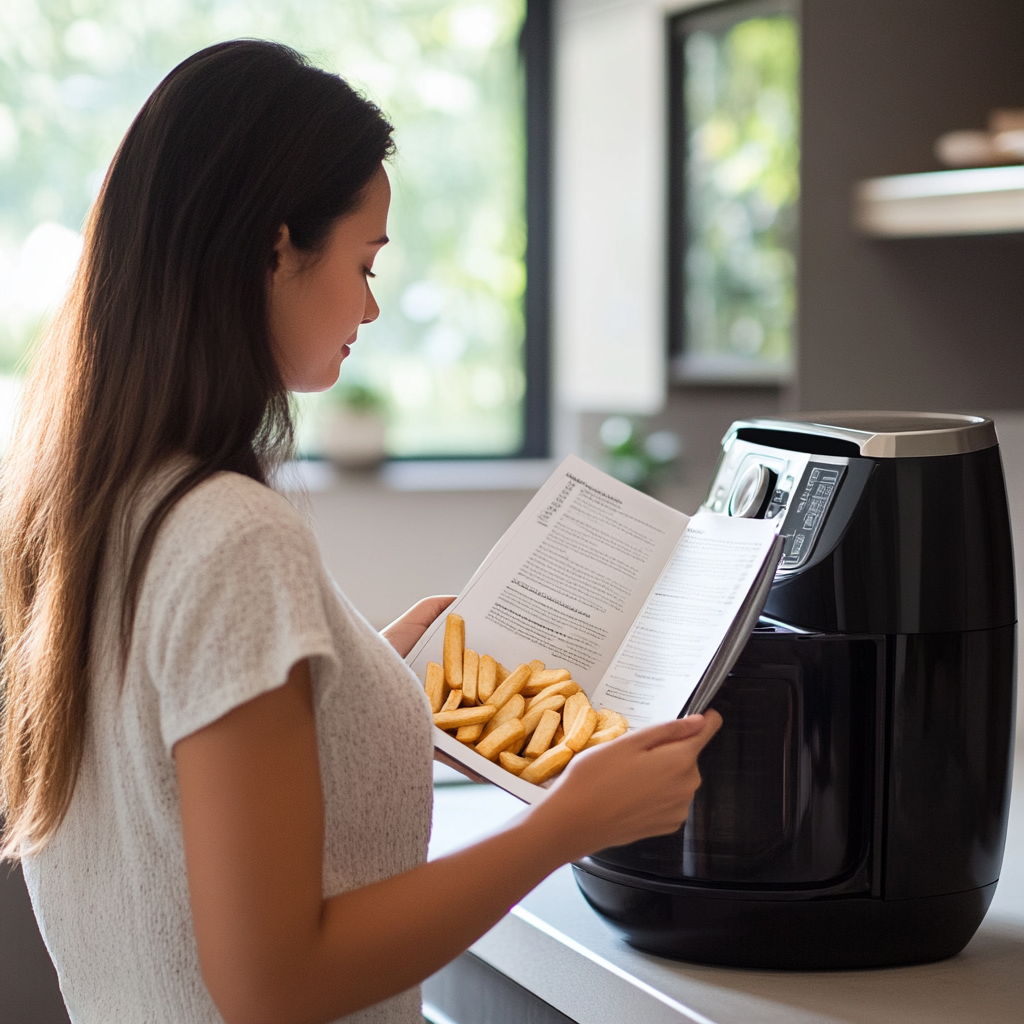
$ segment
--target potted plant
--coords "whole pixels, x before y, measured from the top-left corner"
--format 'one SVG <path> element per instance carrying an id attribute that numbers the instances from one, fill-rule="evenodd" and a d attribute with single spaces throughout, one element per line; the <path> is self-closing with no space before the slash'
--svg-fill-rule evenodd
<path id="1" fill-rule="evenodd" d="M 368 469 L 378 466 L 386 457 L 386 399 L 380 391 L 365 382 L 347 381 L 334 387 L 328 393 L 319 426 L 319 447 L 323 456 L 342 469 Z"/>
<path id="2" fill-rule="evenodd" d="M 610 475 L 646 493 L 665 481 L 680 452 L 679 437 L 670 431 L 657 431 L 644 438 L 633 422 L 625 416 L 611 416 L 602 423 L 599 434 L 603 450 L 605 468 Z"/>

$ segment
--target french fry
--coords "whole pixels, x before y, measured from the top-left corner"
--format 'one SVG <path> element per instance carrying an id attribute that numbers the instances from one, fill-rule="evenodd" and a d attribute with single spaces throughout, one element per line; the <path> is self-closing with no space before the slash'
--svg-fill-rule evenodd
<path id="1" fill-rule="evenodd" d="M 519 695 L 523 687 L 529 679 L 531 674 L 529 664 L 521 664 L 500 684 L 488 700 L 487 703 L 497 708 L 501 708 L 513 695 Z"/>
<path id="2" fill-rule="evenodd" d="M 565 704 L 565 698 L 558 695 L 553 695 L 529 708 L 522 717 L 526 735 L 530 736 L 537 727 L 544 713 L 549 710 L 556 712 Z"/>
<path id="3" fill-rule="evenodd" d="M 548 696 L 557 695 L 568 697 L 575 693 L 581 692 L 578 684 L 570 679 L 552 684 L 546 687 L 527 701 L 527 711 L 538 702 Z M 526 692 L 526 688 L 524 687 L 524 696 Z"/>
<path id="4" fill-rule="evenodd" d="M 583 750 L 595 730 L 598 720 L 597 712 L 589 706 L 577 712 L 572 725 L 565 737 L 564 744 L 575 753 Z"/>
<path id="5" fill-rule="evenodd" d="M 551 669 L 551 670 L 532 671 L 531 678 L 522 691 L 527 697 L 536 695 L 553 684 L 570 680 L 571 674 L 568 669 Z"/>
<path id="6" fill-rule="evenodd" d="M 628 730 L 628 722 L 626 718 L 618 712 L 606 708 L 598 710 L 598 731 L 603 730 L 614 726 L 621 727 L 623 731 Z"/>
<path id="7" fill-rule="evenodd" d="M 523 752 L 524 757 L 531 758 L 539 757 L 550 747 L 553 737 L 561 722 L 561 716 L 557 710 L 545 710 L 542 714 L 540 719 L 526 748 Z"/>
<path id="8" fill-rule="evenodd" d="M 443 663 L 445 680 L 452 689 L 461 689 L 463 684 L 463 664 L 465 640 L 465 625 L 463 617 L 451 612 L 447 617 L 443 646 Z"/>
<path id="9" fill-rule="evenodd" d="M 557 712 L 564 705 L 565 698 L 558 695 L 553 695 L 526 712 L 522 717 L 525 732 L 523 741 L 518 748 L 510 748 L 513 753 L 522 753 L 522 748 L 535 729 L 544 711 L 549 710 Z"/>
<path id="10" fill-rule="evenodd" d="M 518 775 L 527 767 L 532 763 L 530 759 L 518 756 L 506 750 L 501 752 L 498 757 L 498 762 L 501 767 L 513 774 Z"/>
<path id="11" fill-rule="evenodd" d="M 484 729 L 483 738 L 488 735 L 506 722 L 515 719 L 521 719 L 524 713 L 525 701 L 520 694 L 515 694 L 501 708 L 497 710 Z M 492 707 L 493 705 L 488 704 L 483 706 Z"/>
<path id="12" fill-rule="evenodd" d="M 457 709 L 462 702 L 463 696 L 463 690 L 459 689 L 450 690 L 445 702 L 440 711 L 446 712 Z"/>
<path id="13" fill-rule="evenodd" d="M 474 749 L 482 756 L 492 761 L 496 761 L 501 752 L 520 742 L 524 735 L 523 723 L 520 719 L 516 718 L 505 722 L 496 729 L 489 735 L 485 735 Z"/>
<path id="14" fill-rule="evenodd" d="M 574 752 L 564 745 L 558 745 L 550 749 L 540 756 L 531 764 L 523 770 L 519 777 L 525 781 L 535 784 L 539 784 L 554 776 L 566 766 L 573 756 Z"/>
<path id="15" fill-rule="evenodd" d="M 586 744 L 586 749 L 617 738 L 625 733 L 628 729 L 615 725 L 602 729 L 595 730 Z"/>
<path id="16" fill-rule="evenodd" d="M 426 671 L 425 690 L 432 712 L 436 713 L 440 711 L 444 702 L 445 681 L 443 667 L 437 662 L 428 662 Z"/>
<path id="17" fill-rule="evenodd" d="M 474 705 L 478 703 L 478 683 L 480 658 L 476 651 L 466 648 L 463 657 L 463 702 L 467 705 Z"/>
<path id="18" fill-rule="evenodd" d="M 591 707 L 589 700 L 584 692 L 581 691 L 567 698 L 563 713 L 563 726 L 567 736 L 571 730 L 576 716 L 580 711 Z"/>
<path id="19" fill-rule="evenodd" d="M 488 705 L 474 707 L 462 708 L 450 711 L 441 711 L 433 715 L 434 724 L 443 729 L 450 729 L 468 725 L 482 724 L 490 720 L 496 712 L 492 706 Z"/>
<path id="20" fill-rule="evenodd" d="M 465 622 L 459 614 L 449 613 L 446 622 L 441 663 L 428 661 L 424 686 L 432 711 L 435 725 L 454 734 L 455 738 L 511 773 L 535 785 L 546 781 L 563 770 L 575 753 L 622 736 L 629 728 L 624 716 L 607 708 L 597 712 L 567 668 L 548 669 L 539 658 L 516 666 L 511 672 L 492 656 L 466 648 Z"/>
<path id="21" fill-rule="evenodd" d="M 480 704 L 487 703 L 497 686 L 497 664 L 494 658 L 488 655 L 482 655 L 479 661 L 477 691 L 477 699 Z"/>

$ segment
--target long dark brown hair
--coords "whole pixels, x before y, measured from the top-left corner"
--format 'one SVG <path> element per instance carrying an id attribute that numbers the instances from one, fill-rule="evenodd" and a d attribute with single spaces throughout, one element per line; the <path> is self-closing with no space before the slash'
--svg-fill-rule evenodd
<path id="1" fill-rule="evenodd" d="M 392 149 L 391 127 L 378 109 L 336 76 L 313 67 L 287 46 L 246 39 L 208 47 L 177 66 L 151 95 L 123 139 L 86 225 L 84 254 L 67 300 L 45 333 L 26 384 L 0 490 L 0 687 L 0 810 L 6 822 L 1 858 L 40 850 L 66 815 L 80 764 L 88 699 L 91 625 L 102 560 L 117 526 L 117 513 L 159 466 L 178 456 L 187 469 L 149 516 L 129 562 L 122 637 L 126 652 L 134 606 L 158 529 L 177 500 L 211 475 L 229 469 L 265 483 L 273 466 L 292 450 L 289 401 L 275 360 L 267 313 L 267 288 L 278 230 L 286 224 L 294 246 L 316 255 L 337 218 L 355 210 L 374 172 Z"/>

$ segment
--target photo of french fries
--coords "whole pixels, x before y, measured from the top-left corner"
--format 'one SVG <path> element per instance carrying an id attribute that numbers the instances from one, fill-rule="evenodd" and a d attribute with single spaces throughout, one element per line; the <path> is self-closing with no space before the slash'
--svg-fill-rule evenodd
<path id="1" fill-rule="evenodd" d="M 464 618 L 453 613 L 447 616 L 441 664 L 428 662 L 424 684 L 435 724 L 481 755 L 527 782 L 539 785 L 561 772 L 576 753 L 624 735 L 629 724 L 623 715 L 607 709 L 595 710 L 567 668 L 548 669 L 540 660 L 523 663 L 510 671 L 488 655 L 481 655 L 466 646 Z"/>

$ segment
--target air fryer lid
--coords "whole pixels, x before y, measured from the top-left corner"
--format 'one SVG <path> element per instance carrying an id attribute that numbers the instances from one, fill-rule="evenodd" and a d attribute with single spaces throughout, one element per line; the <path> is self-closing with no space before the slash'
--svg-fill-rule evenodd
<path id="1" fill-rule="evenodd" d="M 919 413 L 840 412 L 738 421 L 729 429 L 703 511 L 718 514 L 762 518 L 777 522 L 786 547 L 764 614 L 776 620 L 809 630 L 890 634 L 933 633 L 1003 627 L 1016 621 L 1009 515 L 994 424 L 984 417 Z"/>
<path id="2" fill-rule="evenodd" d="M 769 439 L 759 433 L 769 431 L 829 438 L 857 446 L 848 453 L 877 458 L 933 457 L 963 454 L 997 446 L 994 424 L 990 419 L 978 416 L 916 412 L 866 411 L 801 413 L 784 419 L 769 418 L 745 420 L 734 423 L 728 434 L 769 444 Z M 781 447 L 799 447 L 799 437 Z"/>

